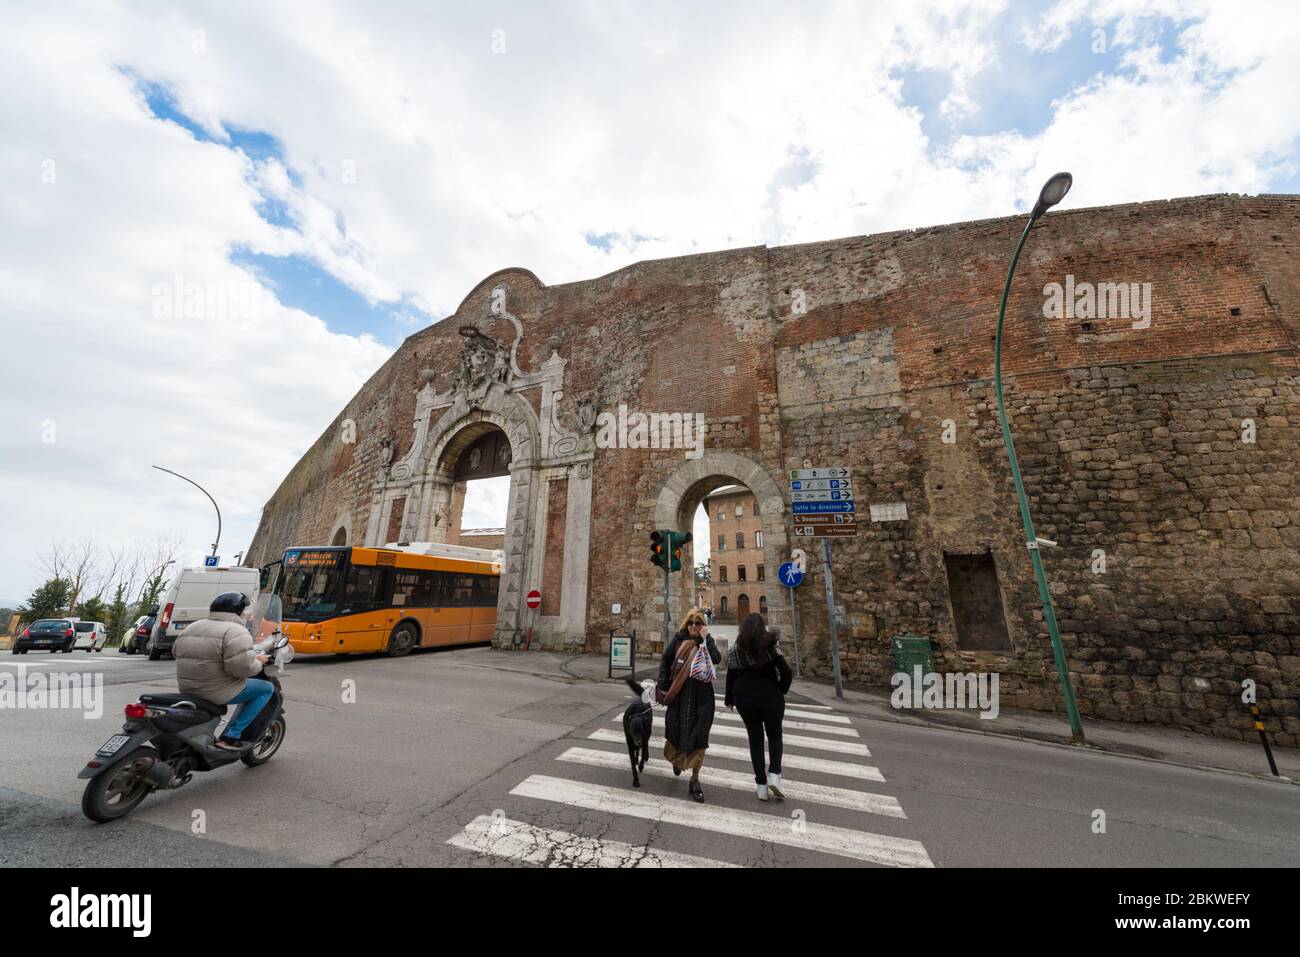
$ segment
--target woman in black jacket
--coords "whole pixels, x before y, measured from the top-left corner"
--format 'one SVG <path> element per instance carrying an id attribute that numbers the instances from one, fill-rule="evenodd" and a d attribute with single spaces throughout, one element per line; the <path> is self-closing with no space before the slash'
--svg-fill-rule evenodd
<path id="1" fill-rule="evenodd" d="M 675 776 L 687 769 L 691 770 L 690 794 L 699 803 L 704 797 L 699 777 L 715 712 L 715 694 L 712 682 L 688 677 L 672 702 L 668 704 L 665 720 L 665 757 L 673 766 Z M 704 614 L 692 607 L 679 631 L 665 649 L 658 674 L 657 687 L 666 693 L 672 682 L 671 667 L 682 642 L 692 642 L 694 647 L 705 646 L 714 666 L 721 662 L 721 654 L 708 630 Z"/>
<path id="2" fill-rule="evenodd" d="M 784 698 L 793 680 L 793 674 L 780 651 L 776 633 L 768 633 L 763 617 L 752 612 L 741 624 L 738 637 L 729 655 L 725 699 L 726 707 L 738 709 L 746 728 L 759 800 L 767 801 L 769 793 L 778 800 L 785 799 L 781 787 L 782 727 L 785 705 Z M 765 775 L 764 736 L 765 732 L 770 761 Z"/>

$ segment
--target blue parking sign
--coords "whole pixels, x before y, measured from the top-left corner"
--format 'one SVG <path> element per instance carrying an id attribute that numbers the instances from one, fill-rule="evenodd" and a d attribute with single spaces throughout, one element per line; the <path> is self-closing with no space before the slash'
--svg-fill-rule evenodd
<path id="1" fill-rule="evenodd" d="M 219 563 L 219 556 L 206 556 L 204 560 L 204 567 L 217 567 Z"/>

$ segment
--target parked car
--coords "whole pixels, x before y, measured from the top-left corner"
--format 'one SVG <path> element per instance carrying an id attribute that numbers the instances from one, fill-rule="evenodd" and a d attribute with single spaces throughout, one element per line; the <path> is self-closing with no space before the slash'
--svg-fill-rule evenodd
<path id="1" fill-rule="evenodd" d="M 12 654 L 25 654 L 32 649 L 71 653 L 75 640 L 74 621 L 68 618 L 38 620 L 29 625 L 15 641 L 12 648 Z"/>
<path id="2" fill-rule="evenodd" d="M 90 650 L 96 652 L 102 651 L 108 637 L 106 627 L 102 622 L 94 621 L 77 621 L 73 623 L 74 633 L 74 648 Z"/>
<path id="3" fill-rule="evenodd" d="M 152 614 L 140 618 L 129 636 L 125 637 L 118 649 L 119 653 L 125 653 L 131 655 L 144 651 L 149 639 L 156 621 L 156 614 Z"/>
<path id="4" fill-rule="evenodd" d="M 136 634 L 137 630 L 145 621 L 149 616 L 146 614 L 140 616 L 130 625 L 124 630 L 119 641 L 118 648 L 118 653 L 124 653 L 129 643 Z"/>
<path id="5" fill-rule="evenodd" d="M 180 569 L 158 604 L 162 610 L 153 628 L 147 650 L 150 660 L 156 660 L 171 652 L 174 643 L 188 624 L 207 617 L 212 600 L 220 593 L 237 590 L 248 596 L 250 602 L 255 601 L 259 593 L 261 573 L 258 568 L 239 566 L 235 567 L 193 567 Z"/>

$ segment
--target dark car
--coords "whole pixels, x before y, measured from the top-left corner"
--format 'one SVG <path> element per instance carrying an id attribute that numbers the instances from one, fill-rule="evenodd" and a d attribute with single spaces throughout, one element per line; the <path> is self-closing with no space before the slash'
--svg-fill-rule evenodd
<path id="1" fill-rule="evenodd" d="M 73 620 L 68 619 L 42 619 L 34 622 L 26 628 L 14 643 L 12 650 L 12 654 L 24 654 L 33 649 L 69 653 L 73 650 L 76 639 Z"/>
<path id="2" fill-rule="evenodd" d="M 135 654 L 144 650 L 152 632 L 157 617 L 155 613 L 145 618 L 135 630 L 130 639 L 119 646 L 119 651 L 128 654 Z"/>

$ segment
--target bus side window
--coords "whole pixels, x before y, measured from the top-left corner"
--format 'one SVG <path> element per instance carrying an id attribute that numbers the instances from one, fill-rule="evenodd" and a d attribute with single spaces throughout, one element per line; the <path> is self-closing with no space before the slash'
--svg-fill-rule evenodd
<path id="1" fill-rule="evenodd" d="M 415 573 L 417 580 L 415 590 L 410 603 L 415 607 L 427 608 L 442 605 L 437 573 L 430 571 L 419 571 Z"/>
<path id="2" fill-rule="evenodd" d="M 353 612 L 367 611 L 384 607 L 388 569 L 353 565 L 349 571 L 344 591 L 343 610 Z"/>
<path id="3" fill-rule="evenodd" d="M 498 598 L 498 577 L 487 575 L 474 575 L 474 607 L 496 607 Z"/>
<path id="4" fill-rule="evenodd" d="M 462 608 L 473 606 L 473 586 L 472 577 L 467 575 L 450 573 L 443 573 L 445 589 L 443 604 L 447 607 Z"/>

